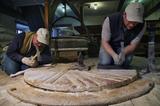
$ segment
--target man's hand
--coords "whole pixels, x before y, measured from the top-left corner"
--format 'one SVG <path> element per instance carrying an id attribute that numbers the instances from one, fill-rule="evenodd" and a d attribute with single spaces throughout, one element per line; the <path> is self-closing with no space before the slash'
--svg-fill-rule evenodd
<path id="1" fill-rule="evenodd" d="M 113 57 L 114 63 L 115 65 L 119 65 L 120 62 L 118 61 L 120 61 L 119 56 L 120 55 L 115 54 L 111 57 Z"/>
<path id="2" fill-rule="evenodd" d="M 33 60 L 29 57 L 25 57 L 23 58 L 22 59 L 22 63 L 27 65 L 31 67 L 35 67 L 38 66 L 38 62 L 35 60 Z"/>

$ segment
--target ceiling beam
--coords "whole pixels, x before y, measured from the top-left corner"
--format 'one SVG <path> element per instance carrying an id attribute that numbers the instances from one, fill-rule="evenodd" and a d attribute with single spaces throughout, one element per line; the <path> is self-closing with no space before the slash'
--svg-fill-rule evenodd
<path id="1" fill-rule="evenodd" d="M 22 15 L 23 14 L 18 11 L 6 6 L 2 5 L 0 5 L 0 13 L 2 13 L 6 15 L 20 19 L 23 19 Z"/>
<path id="2" fill-rule="evenodd" d="M 73 4 L 68 2 L 69 1 L 65 0 L 66 4 L 69 5 L 69 6 L 78 18 L 82 17 L 80 15 L 80 14 Z"/>
<path id="3" fill-rule="evenodd" d="M 144 14 L 144 17 L 147 17 L 159 9 L 160 9 L 160 3 L 159 1 L 156 5 Z"/>
<path id="4" fill-rule="evenodd" d="M 84 29 L 87 34 L 87 29 L 82 19 L 82 15 L 81 17 L 82 13 L 81 15 L 79 12 L 72 3 L 70 3 L 66 0 L 64 0 L 69 6 L 78 18 L 80 21 L 82 29 Z"/>
<path id="5" fill-rule="evenodd" d="M 122 8 L 124 3 L 125 3 L 125 0 L 119 0 L 119 4 L 117 10 L 117 12 L 121 11 Z"/>
<path id="6" fill-rule="evenodd" d="M 92 2 L 99 2 L 112 1 L 118 1 L 116 0 L 68 0 L 68 2 L 70 2 L 74 4 L 75 3 L 82 4 Z"/>
<path id="7" fill-rule="evenodd" d="M 11 0 L 14 2 L 15 6 L 24 7 L 22 6 L 27 6 L 40 5 L 44 5 L 44 0 Z"/>

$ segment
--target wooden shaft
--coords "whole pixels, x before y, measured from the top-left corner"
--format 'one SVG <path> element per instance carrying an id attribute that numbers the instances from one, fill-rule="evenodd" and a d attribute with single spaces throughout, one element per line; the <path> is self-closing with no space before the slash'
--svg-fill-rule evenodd
<path id="1" fill-rule="evenodd" d="M 47 28 L 49 28 L 48 19 L 49 15 L 48 10 L 48 5 L 49 7 L 48 2 L 48 0 L 43 1 L 45 2 L 45 14 L 44 12 L 45 22 L 44 20 L 45 24 L 45 28 L 49 29 Z"/>

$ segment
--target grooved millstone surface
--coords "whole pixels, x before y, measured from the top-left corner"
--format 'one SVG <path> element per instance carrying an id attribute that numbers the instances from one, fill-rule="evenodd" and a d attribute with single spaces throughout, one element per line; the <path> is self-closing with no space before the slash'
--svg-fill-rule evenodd
<path id="1" fill-rule="evenodd" d="M 25 72 L 24 77 L 25 82 L 35 87 L 51 91 L 66 92 L 82 92 L 86 91 L 93 92 L 97 92 L 107 88 L 107 89 L 111 89 L 123 86 L 128 84 L 136 80 L 137 78 L 137 74 L 136 70 L 97 70 L 87 71 L 71 70 L 70 67 L 72 66 L 64 64 L 59 64 L 58 66 L 54 67 L 46 67 L 31 69 L 27 69 L 29 70 Z"/>
<path id="2" fill-rule="evenodd" d="M 89 92 L 89 91 L 70 93 L 72 92 L 64 92 L 48 91 L 41 89 L 32 87 L 24 82 L 16 84 L 13 85 L 9 87 L 7 91 L 13 96 L 25 102 L 41 105 L 53 106 L 53 105 L 57 106 L 58 105 L 69 105 L 67 106 L 75 105 L 79 105 L 77 106 L 84 105 L 96 105 L 94 106 L 101 105 L 108 105 L 123 102 L 140 96 L 150 91 L 153 87 L 153 82 L 145 80 L 138 80 L 126 86 L 120 87 L 121 88 L 109 89 L 104 89 L 100 91 L 96 92 Z"/>
<path id="3" fill-rule="evenodd" d="M 101 105 L 105 104 L 106 105 L 113 104 L 133 99 L 134 98 L 138 97 L 148 92 L 153 88 L 154 84 L 152 81 L 143 80 L 137 79 L 137 75 L 136 70 L 101 70 L 93 69 L 90 71 L 85 71 L 73 70 L 72 71 L 73 67 L 71 64 L 57 64 L 59 65 L 49 67 L 33 68 L 27 69 L 25 72 L 24 76 L 24 80 L 16 84 L 9 86 L 7 90 L 9 94 L 25 102 L 27 102 L 40 105 L 72 105 Z"/>

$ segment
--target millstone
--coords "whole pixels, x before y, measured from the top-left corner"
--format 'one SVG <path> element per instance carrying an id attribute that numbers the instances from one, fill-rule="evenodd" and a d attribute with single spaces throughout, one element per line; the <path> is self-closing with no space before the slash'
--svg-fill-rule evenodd
<path id="1" fill-rule="evenodd" d="M 61 64 L 58 65 L 54 67 L 47 67 L 35 68 L 27 69 L 27 70 L 24 75 L 24 79 L 21 83 L 15 84 L 9 87 L 8 90 L 9 93 L 19 99 L 23 101 L 35 104 L 46 105 L 91 105 L 108 104 L 112 104 L 122 102 L 142 95 L 150 91 L 154 84 L 150 81 L 144 80 L 140 80 L 134 81 L 137 79 L 137 75 L 136 70 L 97 70 L 87 71 L 71 70 L 71 65 Z"/>
<path id="2" fill-rule="evenodd" d="M 60 64 L 60 65 L 53 68 L 41 67 L 43 68 L 33 69 L 28 69 L 24 75 L 24 80 L 29 84 L 35 87 L 36 87 L 48 90 L 64 92 L 80 92 L 89 91 L 96 92 L 102 90 L 102 89 L 111 88 L 121 87 L 122 85 L 126 85 L 132 82 L 137 79 L 137 74 L 136 70 L 99 70 L 87 71 L 71 70 L 68 68 L 55 68 L 58 67 L 65 67 L 65 65 L 64 64 Z"/>

